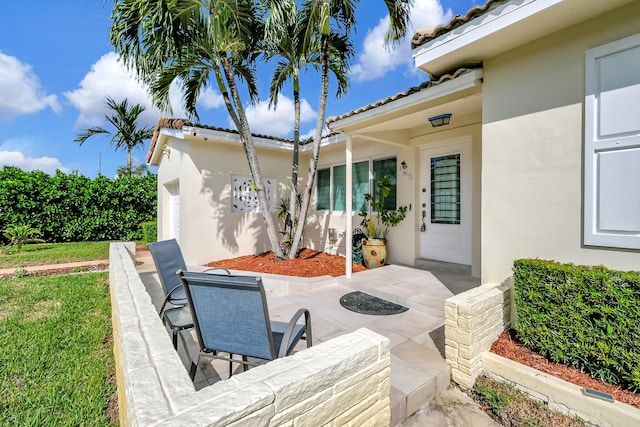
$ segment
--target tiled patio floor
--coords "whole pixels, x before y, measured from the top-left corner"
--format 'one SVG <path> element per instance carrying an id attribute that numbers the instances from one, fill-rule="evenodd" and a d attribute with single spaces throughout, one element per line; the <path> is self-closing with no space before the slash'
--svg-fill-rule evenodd
<path id="1" fill-rule="evenodd" d="M 311 311 L 314 343 L 322 342 L 349 331 L 365 327 L 389 338 L 391 343 L 391 390 L 392 424 L 398 424 L 449 386 L 450 370 L 443 357 L 444 341 L 444 300 L 461 291 L 478 285 L 480 281 L 458 273 L 437 272 L 438 277 L 431 272 L 399 265 L 390 265 L 385 267 L 354 274 L 351 279 L 326 277 L 307 279 L 261 274 L 267 295 L 271 319 L 287 321 L 301 306 Z M 399 314 L 384 316 L 363 315 L 344 309 L 339 302 L 340 296 L 358 290 L 409 307 L 409 311 Z M 226 378 L 228 374 L 228 363 L 217 360 L 213 361 L 202 358 L 195 384 L 197 389 Z M 159 306 L 163 297 L 154 271 L 144 271 L 144 264 L 139 267 L 140 275 L 155 303 Z M 193 335 L 187 332 L 180 335 L 179 352 L 187 369 L 190 363 L 189 355 L 196 353 L 197 347 Z M 192 267 L 194 272 L 204 267 Z M 241 275 L 248 272 L 234 272 Z"/>

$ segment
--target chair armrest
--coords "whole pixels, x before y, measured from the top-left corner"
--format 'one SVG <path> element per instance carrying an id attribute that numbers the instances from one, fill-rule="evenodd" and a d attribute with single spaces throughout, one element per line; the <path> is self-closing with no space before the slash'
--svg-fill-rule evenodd
<path id="1" fill-rule="evenodd" d="M 182 286 L 182 284 L 179 284 L 170 290 L 165 297 L 163 303 L 159 312 L 159 316 L 162 317 L 164 309 L 166 305 L 169 301 L 173 292 L 177 291 L 176 290 Z"/>
<path id="2" fill-rule="evenodd" d="M 226 275 L 231 275 L 230 271 L 226 268 L 220 267 L 214 267 L 205 270 L 202 272 L 206 273 L 210 272 L 214 270 L 222 270 L 226 272 L 228 274 Z"/>
<path id="3" fill-rule="evenodd" d="M 305 333 L 307 341 L 307 347 L 311 346 L 311 323 L 310 314 L 309 310 L 305 309 L 299 309 L 294 315 L 289 322 L 282 339 L 278 353 L 278 358 L 288 356 L 288 351 L 292 334 L 299 318 L 304 314 Z"/>

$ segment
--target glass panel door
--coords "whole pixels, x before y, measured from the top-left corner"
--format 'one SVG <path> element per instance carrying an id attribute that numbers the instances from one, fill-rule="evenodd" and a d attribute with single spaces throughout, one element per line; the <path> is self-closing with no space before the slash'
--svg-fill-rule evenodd
<path id="1" fill-rule="evenodd" d="M 461 193 L 460 188 L 460 154 L 454 154 L 450 155 L 431 158 L 431 223 L 436 224 L 460 224 L 460 197 Z"/>

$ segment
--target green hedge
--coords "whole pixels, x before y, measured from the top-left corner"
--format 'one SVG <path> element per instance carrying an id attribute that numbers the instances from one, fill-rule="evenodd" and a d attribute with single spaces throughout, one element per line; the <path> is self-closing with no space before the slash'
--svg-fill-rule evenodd
<path id="1" fill-rule="evenodd" d="M 0 172 L 0 229 L 4 229 L 8 224 L 29 225 L 40 230 L 42 238 L 48 242 L 92 241 L 113 240 L 137 240 L 142 238 L 141 223 L 155 220 L 157 213 L 157 179 L 156 175 L 125 177 L 113 179 L 102 176 L 91 179 L 87 177 L 59 172 L 52 176 L 40 171 L 26 172 L 14 167 L 5 166 Z"/>
<path id="2" fill-rule="evenodd" d="M 538 260 L 522 259 L 514 262 L 515 299 L 517 314 L 516 333 L 522 342 L 552 361 L 565 364 L 587 372 L 593 376 L 611 384 L 619 384 L 633 391 L 640 391 L 640 284 L 640 272 L 613 271 L 602 266 L 592 267 Z"/>
<path id="3" fill-rule="evenodd" d="M 142 235 L 143 243 L 146 244 L 157 241 L 157 221 L 150 221 L 141 223 Z"/>

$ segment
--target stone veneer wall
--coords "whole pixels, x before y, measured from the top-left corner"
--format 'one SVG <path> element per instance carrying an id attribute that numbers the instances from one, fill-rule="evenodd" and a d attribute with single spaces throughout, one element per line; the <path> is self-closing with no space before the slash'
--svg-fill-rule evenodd
<path id="1" fill-rule="evenodd" d="M 169 334 L 162 324 L 135 269 L 133 259 L 134 243 L 112 243 L 110 250 L 110 284 L 117 383 L 121 425 L 126 426 L 227 426 L 298 426 L 317 425 L 330 426 L 347 425 L 388 426 L 390 422 L 390 345 L 388 339 L 364 328 L 317 345 L 288 357 L 270 362 L 196 392 L 185 368 L 172 346 Z"/>
<path id="2" fill-rule="evenodd" d="M 446 360 L 451 367 L 452 380 L 464 388 L 472 388 L 477 377 L 483 369 L 483 353 L 488 350 L 503 330 L 507 329 L 513 320 L 512 306 L 512 290 L 510 285 L 506 284 L 496 287 L 483 286 L 475 288 L 447 299 L 445 303 L 445 350 Z"/>

